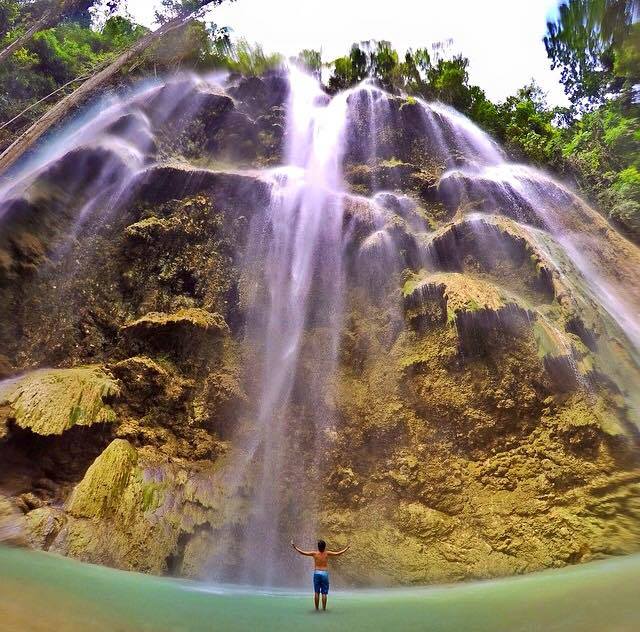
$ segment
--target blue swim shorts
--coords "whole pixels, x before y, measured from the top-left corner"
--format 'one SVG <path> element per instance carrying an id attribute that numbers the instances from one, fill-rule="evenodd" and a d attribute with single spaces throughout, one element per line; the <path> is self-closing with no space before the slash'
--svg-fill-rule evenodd
<path id="1" fill-rule="evenodd" d="M 324 595 L 328 595 L 329 589 L 329 576 L 328 571 L 317 570 L 313 572 L 313 577 L 314 593 L 320 593 Z"/>

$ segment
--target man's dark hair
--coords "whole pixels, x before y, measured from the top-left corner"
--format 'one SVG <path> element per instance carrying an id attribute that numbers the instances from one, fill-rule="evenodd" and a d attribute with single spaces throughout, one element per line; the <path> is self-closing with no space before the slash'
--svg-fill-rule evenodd
<path id="1" fill-rule="evenodd" d="M 324 540 L 320 539 L 317 544 L 318 550 L 323 553 L 326 547 L 326 543 Z"/>

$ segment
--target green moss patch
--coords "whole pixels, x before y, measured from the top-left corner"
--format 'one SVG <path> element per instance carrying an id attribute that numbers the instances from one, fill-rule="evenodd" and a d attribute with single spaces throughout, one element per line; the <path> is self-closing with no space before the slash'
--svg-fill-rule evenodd
<path id="1" fill-rule="evenodd" d="M 124 502 L 123 495 L 129 483 L 138 459 L 137 452 L 129 442 L 121 439 L 116 439 L 111 443 L 89 468 L 81 482 L 77 485 L 67 505 L 69 513 L 76 517 L 94 518 L 107 516 L 113 514 Z"/>

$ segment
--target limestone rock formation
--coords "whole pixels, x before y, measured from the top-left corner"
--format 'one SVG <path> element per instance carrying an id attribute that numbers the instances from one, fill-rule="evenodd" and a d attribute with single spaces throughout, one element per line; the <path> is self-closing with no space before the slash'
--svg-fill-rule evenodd
<path id="1" fill-rule="evenodd" d="M 115 418 L 114 411 L 105 400 L 117 396 L 119 389 L 115 381 L 111 378 L 99 367 L 86 366 L 69 369 L 49 369 L 35 371 L 0 383 L 0 408 L 3 412 L 0 418 L 4 426 L 0 436 L 7 435 L 7 424 L 13 422 L 17 427 L 29 430 L 40 435 L 59 435 L 73 426 L 89 426 L 93 424 L 113 422 Z"/>
<path id="2" fill-rule="evenodd" d="M 636 353 L 615 319 L 552 226 L 561 225 L 576 236 L 586 258 L 596 260 L 632 292 L 637 292 L 638 252 L 561 188 L 544 217 L 516 189 L 532 173 L 474 173 L 478 156 L 465 154 L 460 119 L 437 104 L 430 107 L 367 86 L 349 95 L 349 124 L 344 132 L 344 191 L 321 191 L 330 207 L 340 206 L 341 274 L 322 281 L 341 290 L 338 314 L 325 310 L 313 284 L 300 338 L 290 348 L 299 355 L 286 402 L 277 412 L 286 446 L 275 463 L 264 463 L 264 446 L 252 444 L 259 407 L 257 382 L 282 367 L 264 364 L 265 350 L 274 340 L 255 336 L 255 307 L 277 299 L 265 279 L 272 271 L 257 244 L 287 255 L 281 242 L 270 243 L 282 181 L 305 184 L 297 169 L 270 168 L 282 163 L 289 82 L 278 72 L 261 78 L 230 77 L 222 87 L 194 78 L 177 79 L 139 95 L 119 114 L 96 121 L 86 144 L 56 156 L 0 204 L 0 537 L 92 562 L 153 573 L 207 578 L 222 568 L 226 578 L 241 578 L 242 533 L 251 527 L 258 479 L 279 466 L 277 524 L 283 529 L 309 518 L 334 547 L 351 541 L 350 553 L 336 564 L 337 579 L 354 584 L 400 584 L 450 581 L 520 573 L 640 550 L 640 483 L 639 438 L 633 404 L 639 377 Z M 313 264 L 323 273 L 331 269 L 325 243 Z M 485 139 L 479 149 L 497 160 L 501 151 Z M 374 129 L 368 117 L 374 106 L 385 110 Z M 297 504 L 309 485 L 315 507 Z M 282 274 L 295 290 L 304 284 L 301 276 Z M 334 344 L 329 331 L 339 321 L 340 335 Z M 280 317 L 293 320 L 293 300 Z M 335 347 L 335 367 L 322 359 Z"/>

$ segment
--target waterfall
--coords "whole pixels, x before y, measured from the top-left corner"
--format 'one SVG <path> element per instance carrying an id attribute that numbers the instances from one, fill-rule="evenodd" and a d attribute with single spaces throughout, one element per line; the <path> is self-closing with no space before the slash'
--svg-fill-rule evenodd
<path id="1" fill-rule="evenodd" d="M 257 472 L 251 495 L 250 519 L 242 537 L 242 556 L 239 579 L 248 583 L 269 584 L 294 578 L 286 549 L 290 537 L 313 537 L 312 522 L 304 514 L 313 508 L 311 480 L 317 472 L 324 431 L 330 426 L 330 409 L 322 399 L 336 366 L 341 318 L 342 285 L 344 276 L 342 226 L 343 218 L 341 163 L 346 110 L 346 95 L 329 100 L 315 80 L 292 67 L 289 74 L 290 90 L 287 106 L 285 166 L 270 170 L 266 175 L 271 182 L 271 201 L 263 216 L 256 218 L 251 228 L 245 270 L 256 290 L 248 314 L 247 343 L 255 353 L 255 367 L 251 435 L 245 446 L 245 461 L 254 460 Z M 318 370 L 302 379 L 299 366 L 305 333 L 310 324 L 324 332 L 322 348 L 313 356 Z M 305 423 L 306 436 L 301 439 L 294 427 Z M 291 406 L 295 406 L 300 418 L 291 423 Z M 239 485 L 242 471 L 233 476 Z"/>
<path id="2" fill-rule="evenodd" d="M 285 550 L 290 536 L 314 538 L 314 506 L 309 500 L 324 482 L 316 480 L 318 461 L 314 458 L 322 448 L 323 430 L 330 425 L 330 405 L 313 395 L 327 390 L 329 377 L 335 372 L 345 271 L 345 247 L 350 235 L 343 231 L 343 198 L 342 175 L 344 155 L 356 145 L 358 158 L 373 166 L 385 158 L 394 158 L 388 139 L 380 140 L 383 130 L 402 124 L 392 96 L 367 82 L 330 98 L 321 89 L 316 80 L 293 68 L 289 71 L 290 91 L 287 107 L 285 166 L 271 170 L 272 198 L 266 213 L 252 226 L 247 265 L 248 277 L 260 272 L 252 284 L 258 288 L 252 302 L 248 339 L 256 353 L 255 419 L 247 457 L 258 464 L 251 493 L 248 525 L 242 536 L 240 578 L 243 582 L 272 585 L 298 578 L 300 568 Z M 441 192 L 458 194 L 457 203 L 478 196 L 486 205 L 483 210 L 513 215 L 517 221 L 541 226 L 566 240 L 561 205 L 571 205 L 602 223 L 575 195 L 546 175 L 527 166 L 511 164 L 496 143 L 473 123 L 448 106 L 416 101 L 420 114 L 419 142 L 425 142 L 448 168 L 440 179 Z M 385 277 L 400 272 L 399 250 L 385 226 L 385 216 L 399 216 L 412 222 L 414 231 L 428 229 L 409 212 L 406 200 L 384 191 L 374 175 L 372 182 L 373 196 L 363 201 L 379 214 L 369 235 L 361 244 L 354 268 L 373 293 Z M 321 322 L 329 334 L 320 355 L 316 347 L 314 361 L 323 369 L 314 380 L 299 366 L 306 332 Z M 628 314 L 600 286 L 594 289 L 618 324 L 628 331 Z M 590 273 L 570 246 L 564 249 L 581 274 Z M 295 431 L 300 426 L 311 433 L 311 442 Z M 590 288 L 596 276 L 588 277 Z"/>
<path id="3" fill-rule="evenodd" d="M 266 183 L 268 201 L 250 217 L 246 247 L 240 255 L 243 323 L 244 377 L 248 401 L 226 456 L 212 478 L 221 490 L 222 507 L 212 528 L 221 545 L 212 554 L 211 571 L 218 579 L 267 586 L 298 582 L 307 561 L 291 555 L 288 544 L 292 537 L 309 547 L 317 535 L 317 498 L 325 483 L 328 438 L 335 422 L 334 382 L 340 368 L 339 352 L 350 283 L 379 300 L 397 300 L 393 317 L 402 325 L 401 273 L 432 275 L 453 270 L 444 260 L 461 258 L 450 235 L 464 225 L 488 257 L 503 246 L 501 229 L 536 252 L 527 252 L 594 319 L 598 350 L 623 393 L 627 407 L 640 409 L 637 373 L 640 363 L 640 286 L 635 279 L 640 265 L 640 251 L 608 226 L 605 220 L 565 185 L 542 171 L 510 162 L 495 141 L 467 118 L 447 106 L 391 94 L 367 82 L 330 97 L 316 80 L 294 68 L 288 69 L 284 154 L 281 166 L 236 165 L 235 171 Z M 149 87 L 90 112 L 82 123 L 66 131 L 0 189 L 0 221 L 25 206 L 41 204 L 44 189 L 62 210 L 68 198 L 77 207 L 63 244 L 57 244 L 60 256 L 86 225 L 103 222 L 133 202 L 140 175 L 165 159 L 157 147 L 168 126 L 177 138 L 197 114 L 236 108 L 231 85 L 219 77 L 211 80 L 190 77 Z M 558 352 L 577 373 L 569 334 L 537 304 L 515 308 L 557 340 Z M 249 107 L 233 111 L 229 145 L 259 118 Z M 442 214 L 431 224 L 420 203 L 432 203 Z M 210 163 L 197 177 L 211 177 L 222 171 Z M 629 352 L 621 361 L 619 347 Z M 204 130 L 211 137 L 220 130 Z M 219 146 L 212 142 L 212 158 Z"/>

